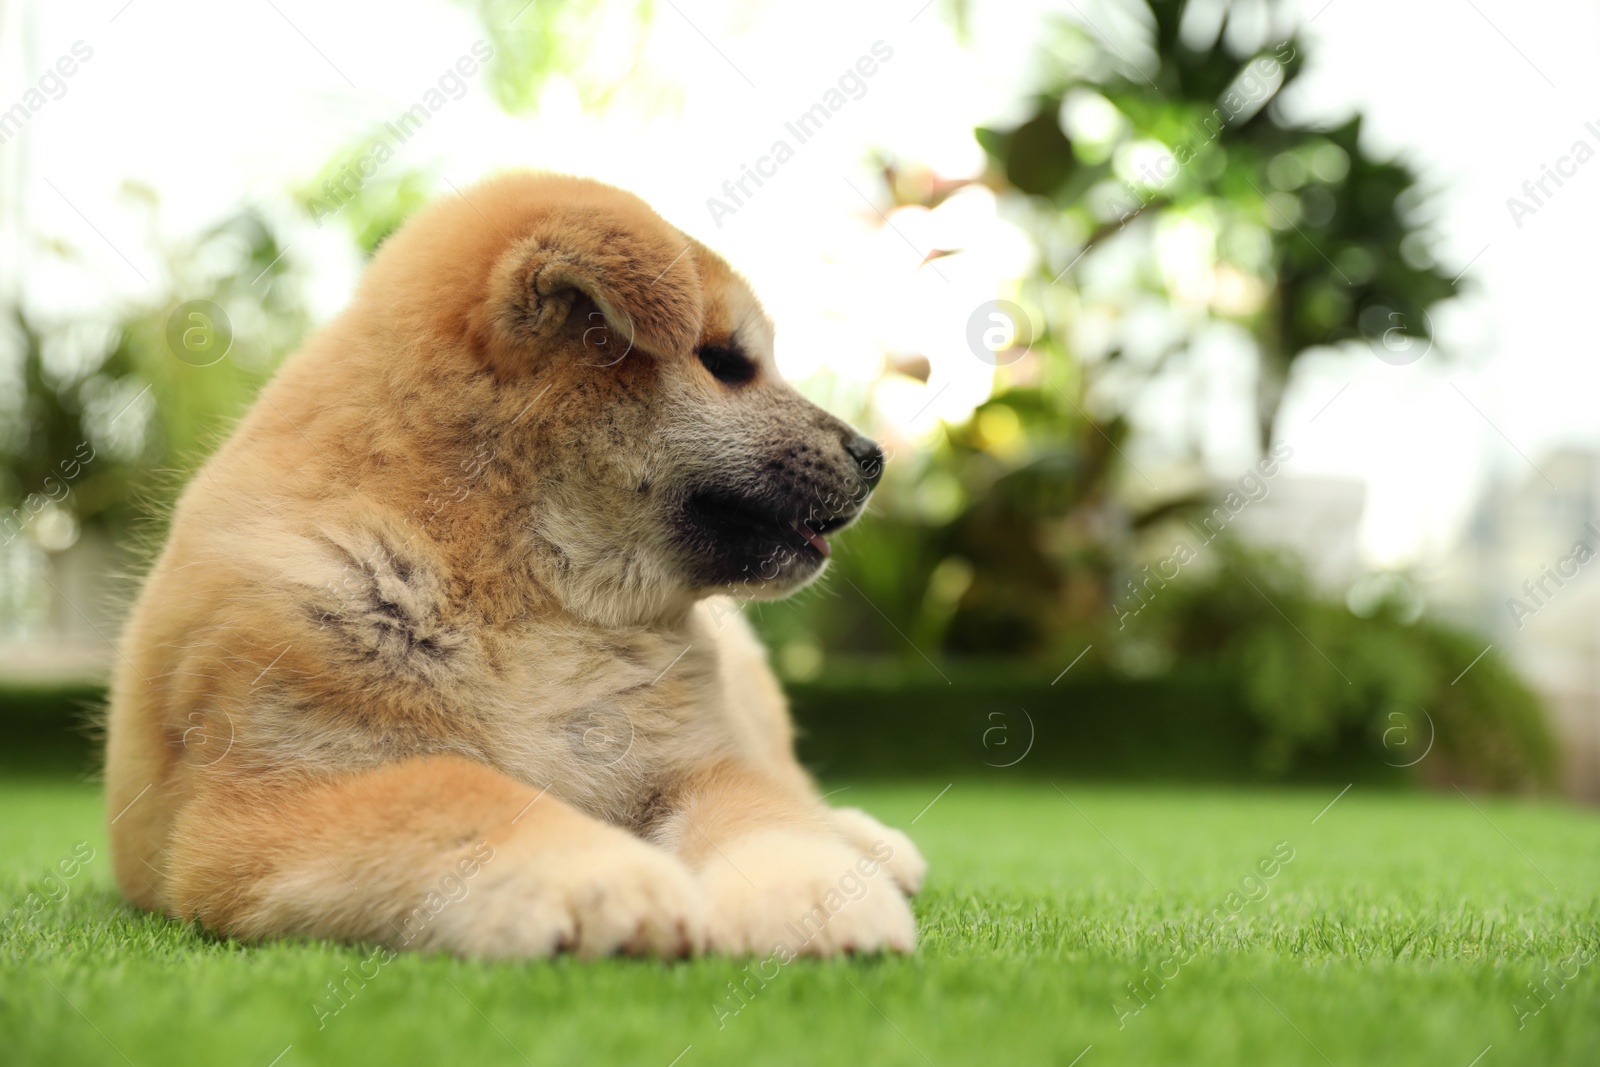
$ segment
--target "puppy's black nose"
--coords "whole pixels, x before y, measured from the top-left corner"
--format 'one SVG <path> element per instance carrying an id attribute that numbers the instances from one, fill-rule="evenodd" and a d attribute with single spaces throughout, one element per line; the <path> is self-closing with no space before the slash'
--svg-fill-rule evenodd
<path id="1" fill-rule="evenodd" d="M 858 434 L 845 442 L 844 448 L 856 463 L 860 475 L 869 487 L 875 487 L 881 479 L 884 462 L 883 452 L 877 443 L 863 435 Z"/>

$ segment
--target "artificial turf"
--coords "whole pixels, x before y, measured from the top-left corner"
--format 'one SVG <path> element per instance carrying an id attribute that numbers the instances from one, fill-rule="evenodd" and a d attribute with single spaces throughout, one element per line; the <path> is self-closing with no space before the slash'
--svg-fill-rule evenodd
<path id="1" fill-rule="evenodd" d="M 110 880 L 98 793 L 92 785 L 43 778 L 0 785 L 0 916 L 11 914 L 0 937 L 0 1063 L 13 1064 L 517 1064 L 629 1063 L 655 1067 L 764 1063 L 979 1064 L 1423 1064 L 1450 1067 L 1600 1063 L 1600 815 L 1560 806 L 1441 794 L 1386 793 L 1359 784 L 1328 807 L 1337 790 L 1271 791 L 1124 789 L 1041 782 L 989 783 L 858 785 L 837 796 L 911 830 L 933 867 L 917 905 L 922 945 L 908 958 L 790 962 L 763 984 L 746 980 L 745 960 L 484 963 L 402 954 L 335 1002 L 326 989 L 373 957 L 372 948 L 306 943 L 242 946 L 127 908 Z M 742 1008 L 729 992 L 729 982 L 747 982 Z M 93 849 L 70 880 L 58 872 Z"/>

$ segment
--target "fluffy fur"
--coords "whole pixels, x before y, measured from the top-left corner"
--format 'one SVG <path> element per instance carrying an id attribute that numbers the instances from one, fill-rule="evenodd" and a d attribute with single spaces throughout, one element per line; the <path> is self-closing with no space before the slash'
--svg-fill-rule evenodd
<path id="1" fill-rule="evenodd" d="M 785 700 L 733 599 L 782 595 L 813 579 L 826 562 L 825 535 L 858 515 L 882 460 L 874 445 L 803 399 L 775 373 L 770 322 L 742 278 L 631 195 L 588 180 L 523 173 L 494 180 L 426 209 L 379 250 L 351 306 L 289 359 L 242 424 L 187 488 L 126 630 L 113 689 L 107 760 L 108 819 L 117 880 L 131 901 L 242 939 L 310 935 L 494 955 L 910 950 L 916 933 L 908 902 L 926 868 L 910 840 L 860 812 L 828 809 L 794 758 Z"/>

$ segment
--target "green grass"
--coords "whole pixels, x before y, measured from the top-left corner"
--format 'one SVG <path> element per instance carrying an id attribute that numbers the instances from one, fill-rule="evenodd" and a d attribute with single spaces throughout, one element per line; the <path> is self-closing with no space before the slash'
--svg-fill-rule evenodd
<path id="1" fill-rule="evenodd" d="M 287 1067 L 312 1063 L 523 1064 L 623 1063 L 659 1067 L 749 1063 L 1050 1064 L 1114 1064 L 1423 1064 L 1451 1067 L 1485 1066 L 1600 1063 L 1600 965 L 1584 965 L 1520 1030 L 1514 1002 L 1566 959 L 1600 954 L 1600 816 L 1550 805 L 1388 792 L 1358 785 L 1312 823 L 1336 791 L 1176 791 L 956 783 L 911 829 L 934 866 L 928 889 L 917 901 L 923 944 L 912 958 L 790 963 L 719 1027 L 713 1005 L 743 973 L 735 961 L 485 964 L 406 955 L 384 967 L 320 1028 L 313 1001 L 372 951 L 313 942 L 244 948 L 126 908 L 111 885 L 96 789 L 42 778 L 0 786 L 0 915 L 18 906 L 82 840 L 97 855 L 7 933 L 0 954 L 0 1062 L 11 1064 L 236 1064 Z M 940 791 L 944 784 L 856 787 L 839 796 L 904 827 Z M 1281 840 L 1295 851 L 1260 898 L 1220 925 L 1204 919 Z M 1133 1004 L 1125 985 L 1158 968 L 1172 975 L 1174 951 L 1194 957 L 1121 1023 L 1112 1003 Z"/>

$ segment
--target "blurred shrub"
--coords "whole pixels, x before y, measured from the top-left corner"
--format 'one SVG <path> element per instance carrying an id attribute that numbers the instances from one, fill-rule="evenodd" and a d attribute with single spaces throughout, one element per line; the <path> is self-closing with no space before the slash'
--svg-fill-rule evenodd
<path id="1" fill-rule="evenodd" d="M 1164 662 L 1209 662 L 1238 680 L 1241 710 L 1262 728 L 1257 758 L 1264 771 L 1286 771 L 1303 755 L 1355 730 L 1366 732 L 1381 761 L 1438 779 L 1455 778 L 1496 788 L 1551 783 L 1556 769 L 1554 744 L 1540 699 L 1483 638 L 1419 615 L 1415 605 L 1395 594 L 1361 605 L 1361 615 L 1345 603 L 1316 595 L 1296 560 L 1221 537 L 1204 549 L 1216 555 L 1210 566 L 1161 588 L 1137 619 L 1138 643 L 1153 647 Z"/>
<path id="2" fill-rule="evenodd" d="M 1068 21 L 1044 36 L 1039 88 L 1017 124 L 976 131 L 992 165 L 977 178 L 948 178 L 887 162 L 884 179 L 898 203 L 934 208 L 965 185 L 986 184 L 1037 245 L 1041 271 L 1015 295 L 1035 315 L 1033 346 L 1016 364 L 997 368 L 994 393 L 965 425 L 947 426 L 924 448 L 891 463 L 870 515 L 841 545 L 829 589 L 758 610 L 789 678 L 806 683 L 841 658 L 874 652 L 930 674 L 972 657 L 1012 657 L 1040 670 L 1093 650 L 1078 670 L 1106 669 L 1131 682 L 1193 676 L 1201 666 L 1236 681 L 1232 710 L 1251 730 L 1253 758 L 1264 773 L 1288 773 L 1352 733 L 1371 734 L 1379 760 L 1398 769 L 1431 744 L 1416 773 L 1463 776 L 1487 786 L 1547 782 L 1554 771 L 1553 743 L 1537 697 L 1492 650 L 1452 684 L 1487 642 L 1383 601 L 1361 615 L 1312 588 L 1295 563 L 1219 538 L 1130 621 L 1121 619 L 1129 589 L 1145 582 L 1170 521 L 1198 511 L 1213 491 L 1203 484 L 1156 484 L 1127 459 L 1131 412 L 1150 390 L 1176 383 L 1195 393 L 1194 342 L 1219 326 L 1244 339 L 1255 360 L 1254 393 L 1241 406 L 1255 413 L 1261 449 L 1271 446 L 1280 401 L 1296 360 L 1318 345 L 1363 344 L 1390 362 L 1408 362 L 1429 345 L 1429 308 L 1456 293 L 1450 275 L 1434 262 L 1417 176 L 1405 162 L 1374 158 L 1362 144 L 1360 115 L 1326 130 L 1297 119 L 1281 103 L 1306 63 L 1304 39 L 1272 34 L 1288 6 L 1220 0 L 1146 0 L 1126 7 L 1142 30 L 1117 43 Z"/>
<path id="3" fill-rule="evenodd" d="M 162 515 L 181 486 L 248 407 L 280 357 L 303 336 L 307 320 L 300 288 L 285 276 L 289 268 L 273 228 L 258 214 L 248 209 L 222 220 L 179 247 L 162 248 L 169 282 L 167 298 L 136 309 L 110 307 L 97 318 L 80 314 L 48 318 L 14 305 L 3 310 L 7 327 L 0 334 L 8 358 L 0 360 L 0 374 L 15 375 L 18 388 L 0 390 L 0 508 L 37 515 L 45 498 L 65 533 L 34 539 L 53 551 L 70 544 L 80 525 L 98 526 L 121 537 L 137 519 Z M 182 349 L 183 332 L 201 321 L 219 345 L 217 351 L 199 354 Z M 192 319 L 182 306 L 189 301 L 204 301 L 203 319 Z"/>
<path id="4" fill-rule="evenodd" d="M 917 549 L 951 534 L 948 528 L 919 539 L 914 527 L 871 519 L 824 592 L 758 608 L 755 614 L 796 694 L 802 725 L 819 734 L 810 751 L 825 765 L 853 766 L 857 758 L 841 750 L 841 738 L 876 729 L 863 724 L 869 714 L 922 739 L 893 741 L 955 759 L 951 739 L 930 736 L 959 724 L 965 750 L 983 729 L 980 712 L 1015 687 L 1042 730 L 1066 731 L 1085 749 L 1077 757 L 1049 743 L 1043 765 L 1089 770 L 1110 765 L 1088 753 L 1119 752 L 1114 765 L 1134 774 L 1127 745 L 1142 746 L 1150 766 L 1183 777 L 1305 777 L 1331 768 L 1501 789 L 1549 786 L 1557 773 L 1555 743 L 1540 699 L 1485 639 L 1423 616 L 1397 596 L 1361 606 L 1362 612 L 1313 590 L 1298 560 L 1223 536 L 1203 547 L 1178 577 L 1152 589 L 1136 617 L 1098 610 L 1042 635 L 1024 609 L 1031 599 L 1054 606 L 1063 599 L 1058 577 L 1042 572 L 1025 594 L 1026 578 L 1001 575 L 969 614 L 937 597 L 938 563 L 931 584 L 916 585 L 934 555 Z M 1098 686 L 1095 717 L 1083 719 L 1084 685 Z M 987 641 L 1012 657 L 1006 668 L 979 650 Z M 858 658 L 878 654 L 869 671 Z M 951 704 L 931 720 L 923 713 Z"/>
<path id="5" fill-rule="evenodd" d="M 1063 20 L 1045 37 L 1041 81 L 1028 115 L 1017 126 L 980 129 L 976 135 L 994 162 L 988 180 L 1010 195 L 1040 247 L 1044 282 L 1034 301 L 1050 335 L 1070 336 L 1072 318 L 1095 312 L 1113 324 L 1108 340 L 1076 355 L 1099 363 L 1095 374 L 1128 390 L 1168 373 L 1206 326 L 1226 324 L 1246 330 L 1258 358 L 1254 401 L 1262 449 L 1266 449 L 1293 362 L 1312 347 L 1356 341 L 1375 346 L 1385 358 L 1406 362 L 1425 351 L 1432 332 L 1427 308 L 1457 294 L 1451 274 L 1436 263 L 1418 176 L 1406 162 L 1376 158 L 1363 146 L 1361 115 L 1326 129 L 1297 118 L 1282 103 L 1304 68 L 1307 43 L 1298 35 L 1273 33 L 1293 18 L 1292 5 L 1254 0 L 1144 0 L 1125 7 L 1142 30 L 1121 48 L 1100 34 Z M 1154 295 L 1171 340 L 1153 349 L 1138 336 L 1141 302 Z M 1093 280 L 1102 256 L 1111 272 Z"/>
<path id="6" fill-rule="evenodd" d="M 1157 677 L 1130 678 L 1085 660 L 1058 681 L 1059 669 L 997 660 L 945 662 L 939 675 L 919 666 L 841 659 L 813 681 L 789 686 L 802 760 L 818 774 L 834 778 L 869 776 L 1051 776 L 1145 781 L 1244 782 L 1311 781 L 1402 786 L 1412 779 L 1408 771 L 1385 763 L 1371 736 L 1351 728 L 1298 752 L 1292 766 L 1268 767 L 1258 758 L 1267 727 L 1240 712 L 1239 680 L 1219 664 L 1191 661 Z"/>

